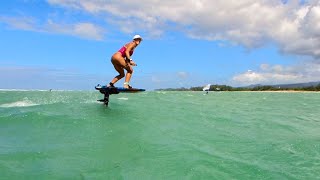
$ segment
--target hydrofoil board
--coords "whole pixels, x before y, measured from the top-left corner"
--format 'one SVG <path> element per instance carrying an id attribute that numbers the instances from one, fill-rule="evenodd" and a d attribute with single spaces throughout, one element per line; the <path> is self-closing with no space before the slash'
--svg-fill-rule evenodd
<path id="1" fill-rule="evenodd" d="M 130 88 L 116 87 L 112 87 L 100 86 L 96 86 L 95 89 L 100 91 L 100 92 L 104 94 L 105 92 L 109 92 L 109 94 L 127 93 L 132 93 L 145 91 L 145 89 L 135 88 Z"/>
<path id="2" fill-rule="evenodd" d="M 109 87 L 97 85 L 96 87 L 95 85 L 95 89 L 99 91 L 100 93 L 104 94 L 104 98 L 97 101 L 103 102 L 107 107 L 108 105 L 109 99 L 109 95 L 113 94 L 126 93 L 134 93 L 141 92 L 145 91 L 145 89 L 133 88 L 114 87 Z"/>

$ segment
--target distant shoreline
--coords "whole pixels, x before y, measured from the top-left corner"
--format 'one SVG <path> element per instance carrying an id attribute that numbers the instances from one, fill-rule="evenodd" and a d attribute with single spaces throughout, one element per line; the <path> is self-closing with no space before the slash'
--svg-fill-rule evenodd
<path id="1" fill-rule="evenodd" d="M 226 85 L 217 85 L 219 84 L 214 85 L 210 85 L 209 90 L 210 91 L 232 91 L 253 92 L 319 92 L 320 90 L 320 82 L 317 83 L 319 84 L 313 85 L 305 86 L 305 84 L 300 84 L 300 86 L 297 86 L 293 87 L 294 84 L 284 85 L 260 85 L 252 87 L 234 87 Z M 193 87 L 187 88 L 183 87 L 179 88 L 171 88 L 157 89 L 155 90 L 164 91 L 203 91 L 203 87 L 201 86 L 196 86 L 198 87 Z"/>
<path id="2" fill-rule="evenodd" d="M 223 92 L 259 92 L 257 93 L 261 92 L 262 94 L 262 92 L 279 93 L 320 93 L 320 91 L 307 91 L 295 90 L 297 91 L 293 90 L 286 90 L 280 91 L 281 90 L 277 91 L 209 91 L 210 93 Z M 155 92 L 205 92 L 203 91 L 185 91 L 169 90 L 155 90 Z"/>
<path id="3" fill-rule="evenodd" d="M 310 91 L 296 90 L 281 90 L 277 91 L 230 91 L 233 92 L 272 92 L 287 93 L 292 93 L 307 92 L 316 93 L 320 93 L 320 91 Z"/>

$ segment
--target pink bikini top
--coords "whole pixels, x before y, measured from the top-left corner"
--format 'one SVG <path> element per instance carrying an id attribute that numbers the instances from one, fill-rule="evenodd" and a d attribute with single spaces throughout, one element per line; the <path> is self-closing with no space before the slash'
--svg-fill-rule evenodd
<path id="1" fill-rule="evenodd" d="M 123 58 L 127 57 L 126 56 L 126 54 L 125 53 L 127 48 L 124 46 L 119 50 L 117 51 L 120 52 Z M 130 56 L 132 55 L 134 51 L 132 50 L 129 52 Z"/>

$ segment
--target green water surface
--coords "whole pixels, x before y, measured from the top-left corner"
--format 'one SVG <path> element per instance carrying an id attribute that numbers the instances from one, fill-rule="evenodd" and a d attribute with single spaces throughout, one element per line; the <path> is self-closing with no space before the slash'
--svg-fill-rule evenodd
<path id="1" fill-rule="evenodd" d="M 147 92 L 132 94 L 120 94 L 110 96 L 110 103 L 108 109 L 95 100 L 100 99 L 102 95 L 94 91 L 0 91 L 0 179 L 320 179 L 320 93 L 241 92 L 222 92 L 205 95 L 201 92 Z"/>

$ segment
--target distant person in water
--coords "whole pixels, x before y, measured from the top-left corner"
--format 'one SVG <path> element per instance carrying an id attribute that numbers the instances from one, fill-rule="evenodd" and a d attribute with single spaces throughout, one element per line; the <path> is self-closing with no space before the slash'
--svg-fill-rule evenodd
<path id="1" fill-rule="evenodd" d="M 131 66 L 136 66 L 137 64 L 132 60 L 131 56 L 132 56 L 135 49 L 141 42 L 143 38 L 139 35 L 135 35 L 132 41 L 126 44 L 111 57 L 111 61 L 115 69 L 115 70 L 120 74 L 113 78 L 113 80 L 106 86 L 109 87 L 114 87 L 114 84 L 118 81 L 124 77 L 125 77 L 124 88 L 132 88 L 129 83 L 133 72 L 133 67 Z M 127 72 L 125 75 L 124 70 L 124 68 Z"/>

